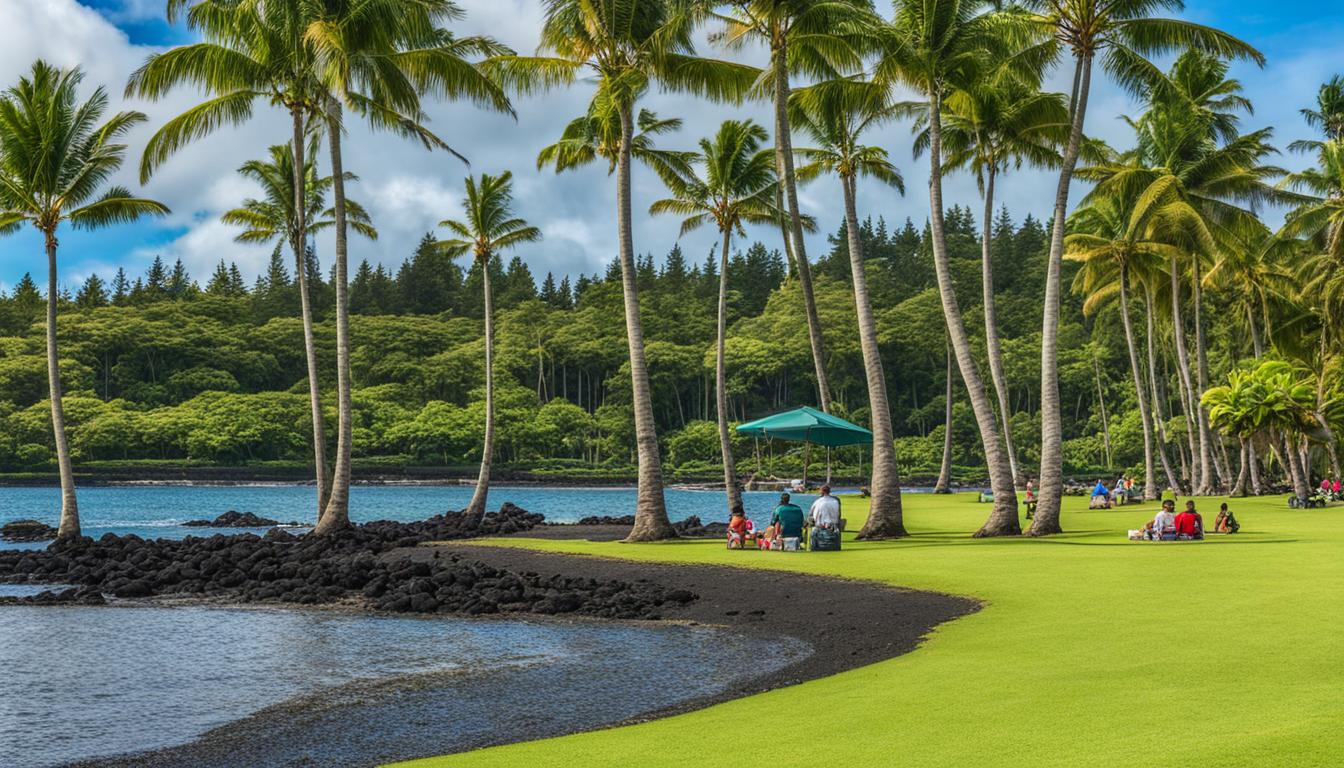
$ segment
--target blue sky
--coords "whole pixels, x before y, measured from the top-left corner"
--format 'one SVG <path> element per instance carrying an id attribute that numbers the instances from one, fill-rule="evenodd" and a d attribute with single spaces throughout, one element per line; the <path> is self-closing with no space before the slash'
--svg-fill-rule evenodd
<path id="1" fill-rule="evenodd" d="M 269 255 L 269 248 L 235 245 L 231 231 L 218 222 L 219 213 L 253 193 L 232 171 L 288 135 L 283 117 L 262 111 L 245 129 L 226 129 L 175 157 L 141 192 L 172 207 L 170 218 L 90 233 L 65 230 L 61 237 L 61 283 L 72 288 L 93 271 L 108 279 L 119 265 L 138 275 L 156 254 L 183 260 L 201 281 L 220 258 L 238 262 L 245 273 L 255 274 Z M 547 240 L 521 253 L 539 275 L 598 271 L 614 254 L 613 184 L 598 168 L 560 176 L 536 171 L 533 158 L 584 105 L 585 91 L 579 89 L 518 102 L 518 121 L 458 104 L 432 106 L 433 127 L 472 160 L 471 173 L 514 170 L 519 212 L 542 228 Z M 137 108 L 150 114 L 150 125 L 131 136 L 127 171 L 121 181 L 138 188 L 133 168 L 152 129 L 194 102 L 188 91 L 157 104 L 123 102 L 119 94 L 127 75 L 154 50 L 190 40 L 185 29 L 171 27 L 162 19 L 163 0 L 7 0 L 6 24 L 0 30 L 0 83 L 10 83 L 39 56 L 66 66 L 82 64 L 88 72 L 87 84 L 106 84 L 118 108 Z M 1344 11 L 1338 4 L 1291 0 L 1190 0 L 1181 16 L 1227 30 L 1258 46 L 1270 60 L 1264 70 L 1240 63 L 1233 68 L 1257 110 L 1243 121 L 1245 129 L 1274 126 L 1277 145 L 1310 135 L 1296 110 L 1312 103 L 1318 83 L 1344 67 L 1336 52 L 1344 30 Z M 377 244 L 356 242 L 351 256 L 396 266 L 439 220 L 456 215 L 466 168 L 442 153 L 430 155 L 399 140 L 354 129 L 347 141 L 347 167 L 362 177 L 350 193 L 370 208 L 383 235 Z M 874 187 L 860 188 L 861 215 L 921 221 L 928 215 L 925 166 L 910 159 L 908 126 L 896 125 L 874 135 L 905 172 L 907 196 Z M 468 16 L 458 27 L 463 34 L 489 34 L 523 52 L 534 49 L 540 13 L 538 0 L 459 0 Z M 647 103 L 662 115 L 684 117 L 685 129 L 664 141 L 664 146 L 689 146 L 725 118 L 748 116 L 769 125 L 766 106 L 725 107 L 657 93 Z M 677 222 L 640 215 L 662 191 L 650 174 L 635 173 L 636 249 L 662 256 L 677 238 Z M 41 282 L 45 268 L 39 237 L 31 231 L 0 239 L 0 290 L 8 290 L 26 270 Z M 1015 216 L 1047 214 L 1054 187 L 1052 174 L 1025 171 L 1004 179 L 1000 195 Z M 1128 140 L 1118 116 L 1136 110 L 1132 100 L 1104 81 L 1094 87 L 1087 132 L 1122 145 Z M 813 256 L 825 248 L 825 235 L 840 222 L 839 190 L 820 182 L 802 191 L 803 204 L 820 219 L 824 231 L 808 243 Z M 945 191 L 949 202 L 978 206 L 975 188 L 968 178 L 950 177 Z M 702 259 L 713 245 L 714 236 L 708 232 L 684 236 L 680 242 L 691 258 Z M 1303 159 L 1284 154 L 1278 164 L 1299 168 Z M 774 245 L 773 231 L 748 233 Z M 329 264 L 330 247 L 319 240 L 320 253 Z M 1051 85 L 1062 90 L 1065 76 L 1056 74 Z M 1270 210 L 1265 217 L 1275 222 L 1281 214 Z"/>

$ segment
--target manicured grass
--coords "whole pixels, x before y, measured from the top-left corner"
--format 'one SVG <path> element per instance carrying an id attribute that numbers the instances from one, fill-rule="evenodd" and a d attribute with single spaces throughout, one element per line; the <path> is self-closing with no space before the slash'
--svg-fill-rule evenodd
<path id="1" fill-rule="evenodd" d="M 1344 507 L 1289 512 L 1282 497 L 1231 501 L 1243 531 L 1201 543 L 1145 543 L 1125 541 L 1125 532 L 1153 514 L 1156 504 L 1087 512 L 1085 498 L 1066 498 L 1063 535 L 1044 540 L 968 538 L 989 509 L 962 495 L 906 495 L 907 540 L 876 543 L 846 542 L 843 552 L 802 554 L 726 551 L 718 541 L 638 545 L 561 541 L 511 541 L 512 545 L 636 559 L 786 569 L 869 580 L 976 597 L 987 603 L 982 611 L 942 627 L 912 654 L 842 674 L 650 723 L 407 763 L 414 766 L 673 765 L 718 766 L 791 765 L 1014 766 L 1305 766 L 1344 763 Z M 836 727 L 822 736 L 806 736 L 804 726 L 829 720 Z M 1199 499 L 1200 510 L 1211 527 L 1219 499 Z M 859 518 L 862 500 L 845 500 L 846 517 Z"/>

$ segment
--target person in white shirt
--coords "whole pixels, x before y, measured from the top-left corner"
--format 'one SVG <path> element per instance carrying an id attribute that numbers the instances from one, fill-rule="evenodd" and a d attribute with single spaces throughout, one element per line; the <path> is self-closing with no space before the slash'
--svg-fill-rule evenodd
<path id="1" fill-rule="evenodd" d="M 823 485 L 820 490 L 821 496 L 814 501 L 810 508 L 810 516 L 812 524 L 817 527 L 838 528 L 840 520 L 841 508 L 839 499 L 831 495 L 829 485 Z"/>
<path id="2" fill-rule="evenodd" d="M 1151 539 L 1160 539 L 1164 532 L 1170 532 L 1174 537 L 1175 527 L 1174 501 L 1164 500 L 1161 508 L 1152 521 L 1146 525 L 1146 529 Z"/>

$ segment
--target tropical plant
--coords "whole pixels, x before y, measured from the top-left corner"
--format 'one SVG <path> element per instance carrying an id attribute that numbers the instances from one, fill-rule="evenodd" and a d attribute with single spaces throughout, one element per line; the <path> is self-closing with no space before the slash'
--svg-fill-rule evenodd
<path id="1" fill-rule="evenodd" d="M 770 66 L 763 71 L 755 89 L 770 95 L 774 118 L 776 171 L 781 181 L 783 243 L 799 279 L 807 321 L 819 403 L 823 411 L 829 413 L 832 406 L 822 329 L 818 313 L 804 235 L 807 225 L 798 205 L 797 184 L 789 111 L 791 75 L 801 75 L 825 80 L 862 70 L 864 53 L 872 46 L 871 35 L 880 22 L 871 9 L 871 0 L 741 0 L 713 3 L 724 8 L 716 16 L 723 26 L 712 38 L 732 50 L 753 41 L 765 44 L 770 52 Z"/>
<path id="2" fill-rule="evenodd" d="M 869 291 L 857 212 L 857 179 L 870 178 L 904 192 L 903 178 L 882 148 L 861 144 L 862 132 L 875 128 L 901 114 L 886 101 L 886 88 L 854 79 L 838 79 L 795 91 L 790 102 L 790 120 L 815 142 L 815 147 L 796 150 L 803 165 L 797 171 L 799 181 L 810 181 L 826 173 L 840 177 L 845 208 L 845 227 L 873 435 L 873 456 L 870 513 L 858 537 L 877 539 L 905 535 L 891 414 L 871 297 Z"/>
<path id="3" fill-rule="evenodd" d="M 773 165 L 773 152 L 761 146 L 769 139 L 765 129 L 751 121 L 728 121 L 722 123 L 716 136 L 699 141 L 700 150 L 691 161 L 703 171 L 686 175 L 668 175 L 663 179 L 674 196 L 656 201 L 649 208 L 651 214 L 667 213 L 683 217 L 681 231 L 682 236 L 708 223 L 714 224 L 721 237 L 715 349 L 715 388 L 717 424 L 729 513 L 742 508 L 742 499 L 732 451 L 729 421 L 725 346 L 726 342 L 729 259 L 732 236 L 735 232 L 745 237 L 744 224 L 770 224 L 776 220 L 775 197 L 777 181 Z"/>
<path id="4" fill-rule="evenodd" d="M 240 125 L 251 119 L 256 102 L 266 101 L 287 111 L 291 117 L 290 161 L 293 221 L 292 243 L 299 254 L 306 253 L 308 229 L 303 155 L 306 135 L 317 126 L 313 119 L 320 110 L 312 72 L 312 48 L 303 41 L 304 17 L 299 3 L 249 2 L 242 0 L 167 0 L 167 21 L 172 24 L 182 19 L 203 40 L 151 55 L 129 79 L 126 94 L 158 100 L 178 86 L 191 85 L 205 92 L 207 99 L 164 124 L 148 141 L 140 165 L 141 182 L 145 182 L 173 154 L 227 124 Z M 300 268 L 297 273 L 308 375 L 318 518 L 326 506 L 331 479 L 327 466 L 325 428 L 320 394 L 312 309 L 306 269 Z"/>
<path id="5" fill-rule="evenodd" d="M 976 420 L 989 472 L 994 501 L 993 511 L 976 536 L 1016 535 L 1020 532 L 1014 479 L 1000 436 L 999 423 L 980 374 L 953 285 L 946 239 L 942 185 L 944 154 L 942 143 L 944 104 L 954 87 L 964 86 L 996 70 L 991 63 L 1012 38 L 1002 33 L 997 19 L 980 0 L 913 0 L 897 5 L 896 17 L 884 34 L 884 48 L 875 69 L 877 80 L 889 89 L 905 85 L 921 94 L 928 119 L 930 175 L 930 230 L 937 281 L 948 333 Z"/>
<path id="6" fill-rule="evenodd" d="M 1021 478 L 1009 423 L 1008 390 L 998 329 L 991 250 L 996 181 L 1001 174 L 1025 164 L 1036 167 L 1056 167 L 1060 161 L 1058 148 L 1067 140 L 1069 128 L 1067 105 L 1062 94 L 1040 92 L 1038 81 L 1024 82 L 1009 70 L 998 77 L 972 81 L 950 93 L 944 103 L 943 123 L 944 170 L 967 169 L 974 175 L 983 199 L 982 238 L 982 290 L 988 366 L 997 397 L 1004 433 L 1004 446 L 1014 480 Z M 916 157 L 926 148 L 930 132 L 925 128 L 915 142 Z"/>
<path id="7" fill-rule="evenodd" d="M 616 154 L 617 226 L 639 471 L 636 521 L 627 540 L 638 541 L 676 537 L 668 519 L 663 492 L 663 478 L 640 314 L 631 219 L 631 162 L 635 132 L 635 104 L 654 82 L 670 90 L 698 93 L 714 100 L 739 100 L 746 95 L 758 71 L 745 65 L 696 57 L 691 34 L 703 11 L 698 4 L 671 0 L 546 0 L 540 47 L 554 56 L 496 56 L 488 62 L 489 69 L 504 85 L 523 92 L 533 92 L 575 83 L 584 72 L 595 76 L 596 88 L 588 113 L 606 121 L 614 113 L 620 128 Z"/>
<path id="8" fill-rule="evenodd" d="M 341 143 L 346 109 L 368 121 L 371 125 L 420 142 L 428 149 L 441 149 L 462 157 L 426 127 L 420 99 L 426 94 L 469 101 L 492 110 L 512 114 L 512 107 L 502 88 L 471 61 L 472 56 L 506 55 L 509 50 L 487 37 L 456 37 L 438 25 L 461 18 L 461 9 L 449 0 L 419 0 L 413 4 L 392 0 L 305 0 L 303 42 L 313 51 L 313 80 L 322 122 L 327 132 L 332 178 L 335 254 L 338 433 L 335 467 L 327 505 L 314 532 L 323 535 L 347 527 L 353 424 L 350 363 L 348 277 L 347 211 Z"/>
<path id="9" fill-rule="evenodd" d="M 1173 233 L 1204 230 L 1203 219 L 1169 187 L 1162 195 L 1129 198 L 1115 195 L 1097 194 L 1089 197 L 1087 203 L 1071 216 L 1065 244 L 1065 258 L 1084 264 L 1075 277 L 1075 290 L 1088 296 L 1083 307 L 1085 313 L 1094 313 L 1103 302 L 1117 295 L 1143 431 L 1145 480 L 1144 499 L 1156 499 L 1159 490 L 1154 459 L 1154 443 L 1170 485 L 1180 489 L 1180 478 L 1171 465 L 1162 442 L 1154 439 L 1154 427 L 1129 309 L 1129 292 L 1135 267 L 1149 274 L 1160 269 L 1163 264 L 1188 258 Z"/>
<path id="10" fill-rule="evenodd" d="M 316 163 L 317 143 L 311 142 L 305 155 L 305 167 L 302 172 L 305 203 L 302 213 L 295 210 L 293 156 L 288 144 L 269 147 L 269 160 L 250 160 L 238 168 L 239 174 L 260 186 L 262 198 L 247 198 L 239 207 L 228 210 L 221 215 L 222 222 L 244 228 L 235 238 L 238 242 L 264 244 L 274 242 L 277 252 L 287 243 L 294 254 L 296 273 L 306 269 L 302 240 L 306 235 L 334 227 L 334 211 L 325 205 L 325 194 L 333 184 L 331 177 L 319 177 Z M 378 234 L 366 210 L 357 201 L 347 200 L 347 216 L 352 229 L 371 240 L 377 240 Z M 347 181 L 357 180 L 353 174 L 346 173 Z"/>
<path id="11" fill-rule="evenodd" d="M 1187 21 L 1156 17 L 1162 10 L 1181 10 L 1183 0 L 1026 0 L 1024 4 L 1032 13 L 1032 21 L 1052 38 L 1040 51 L 1053 59 L 1066 48 L 1073 59 L 1073 81 L 1069 102 L 1071 130 L 1062 158 L 1054 206 L 1043 301 L 1041 368 L 1041 462 L 1039 502 L 1030 531 L 1033 536 L 1060 533 L 1059 513 L 1063 489 L 1062 434 L 1058 354 L 1061 267 L 1069 191 L 1081 148 L 1094 62 L 1100 56 L 1102 66 L 1125 90 L 1136 94 L 1160 89 L 1165 78 L 1146 57 L 1189 49 L 1206 51 L 1227 58 L 1250 59 L 1263 66 L 1264 57 L 1250 45 L 1216 29 Z"/>
<path id="12" fill-rule="evenodd" d="M 444 220 L 439 224 L 456 234 L 457 238 L 440 241 L 438 247 L 449 256 L 456 257 L 470 253 L 481 274 L 484 309 L 485 381 L 485 423 L 481 463 L 476 489 L 465 511 L 479 520 L 485 513 L 494 447 L 495 425 L 494 378 L 494 315 L 489 263 L 499 253 L 527 242 L 535 242 L 541 239 L 541 231 L 513 215 L 512 198 L 512 174 L 507 171 L 498 176 L 482 175 L 479 180 L 468 176 L 464 181 L 466 192 L 463 202 L 465 220 Z"/>
<path id="13" fill-rule="evenodd" d="M 1336 75 L 1319 87 L 1316 109 L 1304 108 L 1298 110 L 1307 123 L 1323 133 L 1327 141 L 1335 141 L 1344 140 L 1344 76 Z M 1301 140 L 1289 145 L 1291 150 L 1298 151 L 1309 151 L 1319 147 L 1319 142 L 1308 140 Z"/>
<path id="14" fill-rule="evenodd" d="M 1237 438 L 1241 447 L 1240 470 L 1232 495 L 1245 495 L 1248 472 L 1254 495 L 1263 493 L 1259 470 L 1250 447 L 1252 439 L 1261 431 L 1266 412 L 1264 405 L 1265 393 L 1258 378 L 1248 371 L 1236 370 L 1229 373 L 1228 384 L 1211 388 L 1202 395 L 1202 403 L 1208 408 L 1210 420 L 1214 426 L 1230 436 Z"/>
<path id="15" fill-rule="evenodd" d="M 46 302 L 46 361 L 52 427 L 57 456 L 62 498 L 58 539 L 78 538 L 81 531 L 70 452 L 66 432 L 57 341 L 57 306 L 60 296 L 57 280 L 58 229 L 63 221 L 76 229 L 93 229 L 134 221 L 146 215 L 165 215 L 169 210 L 159 202 L 136 197 L 126 187 L 105 185 L 123 164 L 126 147 L 118 140 L 147 118 L 141 112 L 121 111 L 102 121 L 109 104 L 105 89 L 98 86 L 86 100 L 80 101 L 77 93 L 84 74 L 79 68 L 63 70 L 38 59 L 27 74 L 0 96 L 0 235 L 14 232 L 27 222 L 42 233 L 48 270 Z"/>

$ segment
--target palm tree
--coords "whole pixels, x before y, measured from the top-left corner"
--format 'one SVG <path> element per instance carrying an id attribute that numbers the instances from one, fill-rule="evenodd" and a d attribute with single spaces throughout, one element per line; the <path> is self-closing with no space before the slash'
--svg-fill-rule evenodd
<path id="1" fill-rule="evenodd" d="M 911 0 L 898 6 L 896 16 L 886 34 L 886 45 L 875 69 L 879 81 L 890 87 L 906 84 L 924 96 L 928 118 L 930 173 L 930 228 L 936 276 L 949 336 L 977 423 L 995 501 L 992 514 L 975 536 L 1020 534 L 1014 478 L 1001 442 L 997 418 L 979 371 L 953 285 L 945 234 L 942 183 L 944 101 L 955 86 L 968 84 L 990 72 L 991 46 L 999 46 L 997 21 L 981 0 Z"/>
<path id="2" fill-rule="evenodd" d="M 147 118 L 141 112 L 123 111 L 101 121 L 109 106 L 105 88 L 97 87 L 87 100 L 79 101 L 77 92 L 84 73 L 78 68 L 62 70 L 40 60 L 33 64 L 30 73 L 0 96 L 0 233 L 11 233 L 28 222 L 43 234 L 48 270 L 46 305 L 46 350 L 53 435 L 56 448 L 63 501 L 57 539 L 65 540 L 80 537 L 80 523 L 69 446 L 66 438 L 57 342 L 57 270 L 58 228 L 63 221 L 79 229 L 94 229 L 169 212 L 166 206 L 154 201 L 135 197 L 123 186 L 104 186 L 122 165 L 126 147 L 117 140 Z"/>
<path id="3" fill-rule="evenodd" d="M 1144 437 L 1145 499 L 1152 500 L 1158 496 L 1154 457 L 1154 430 L 1129 310 L 1131 271 L 1136 264 L 1151 270 L 1162 263 L 1187 257 L 1181 248 L 1171 243 L 1166 235 L 1173 231 L 1202 229 L 1204 225 L 1198 213 L 1170 189 L 1165 194 L 1132 199 L 1103 193 L 1089 197 L 1086 204 L 1070 217 L 1065 257 L 1085 265 L 1074 280 L 1076 288 L 1088 296 L 1083 312 L 1090 314 L 1106 300 L 1117 294 Z M 1164 446 L 1159 443 L 1157 449 L 1169 481 L 1174 484 L 1179 482 L 1166 456 Z"/>
<path id="4" fill-rule="evenodd" d="M 237 173 L 261 186 L 262 198 L 247 198 L 239 207 L 224 212 L 221 217 L 222 222 L 245 228 L 235 238 L 237 242 L 264 244 L 274 242 L 277 252 L 288 243 L 295 257 L 296 272 L 304 272 L 306 268 L 300 229 L 310 234 L 329 229 L 334 226 L 334 210 L 325 206 L 325 194 L 334 183 L 332 177 L 319 177 L 316 163 L 317 143 L 311 142 L 304 158 L 305 166 L 300 176 L 293 173 L 293 155 L 288 144 L 269 147 L 269 160 L 249 160 L 240 167 Z M 377 240 L 378 234 L 366 210 L 357 201 L 347 200 L 347 215 L 352 229 L 371 240 Z M 294 210 L 294 179 L 302 178 L 306 203 L 302 212 Z M 317 365 L 315 357 L 308 360 L 310 383 L 317 378 Z M 346 172 L 346 181 L 352 181 L 358 178 Z M 306 345 L 308 350 L 314 350 L 314 345 Z"/>
<path id="5" fill-rule="evenodd" d="M 478 519 L 485 514 L 494 445 L 494 397 L 493 300 L 490 279 L 490 260 L 501 252 L 527 242 L 535 242 L 541 239 L 540 230 L 527 224 L 523 219 L 514 217 L 512 207 L 512 174 L 507 171 L 498 176 L 482 175 L 478 181 L 470 176 L 465 179 L 466 196 L 463 200 L 465 220 L 444 220 L 439 225 L 452 230 L 459 238 L 440 241 L 439 247 L 453 258 L 469 253 L 480 268 L 484 307 L 485 369 L 485 402 L 486 414 L 481 464 L 476 488 L 465 513 Z"/>
<path id="6" fill-rule="evenodd" d="M 676 537 L 666 514 L 662 473 L 640 315 L 631 220 L 631 162 L 635 132 L 635 104 L 654 82 L 672 90 L 698 93 L 718 101 L 743 99 L 758 71 L 745 65 L 696 57 L 692 41 L 693 26 L 702 13 L 697 4 L 671 0 L 546 0 L 540 47 L 554 56 L 498 56 L 487 64 L 505 85 L 527 93 L 575 83 L 584 72 L 595 76 L 596 88 L 589 112 L 600 117 L 615 113 L 620 129 L 616 153 L 617 224 L 639 473 L 635 523 L 627 541 L 643 541 Z"/>
<path id="7" fill-rule="evenodd" d="M 1061 532 L 1059 517 L 1063 489 L 1062 428 L 1058 373 L 1058 339 L 1060 300 L 1060 278 L 1069 190 L 1081 147 L 1094 61 L 1100 56 L 1102 67 L 1125 89 L 1135 94 L 1161 86 L 1162 75 L 1146 57 L 1191 48 L 1215 53 L 1223 57 L 1251 59 L 1263 67 L 1264 57 L 1248 44 L 1218 30 L 1186 21 L 1156 17 L 1161 10 L 1181 10 L 1183 0 L 1025 0 L 1024 5 L 1034 12 L 1033 21 L 1055 40 L 1054 56 L 1065 47 L 1073 57 L 1074 70 L 1069 105 L 1071 129 L 1062 159 L 1055 200 L 1046 281 L 1043 293 L 1040 492 L 1030 534 L 1043 535 Z"/>
<path id="8" fill-rule="evenodd" d="M 751 121 L 727 121 L 723 122 L 716 136 L 699 141 L 700 151 L 692 162 L 703 169 L 703 174 L 667 175 L 664 179 L 674 197 L 655 201 L 649 208 L 651 214 L 669 213 L 684 217 L 681 226 L 682 236 L 710 222 L 715 225 L 722 239 L 717 308 L 715 374 L 716 412 L 729 514 L 743 506 L 730 439 L 725 355 L 729 258 L 733 232 L 745 236 L 744 224 L 770 224 L 776 220 L 775 196 L 777 181 L 773 166 L 773 151 L 760 148 L 769 137 L 764 128 Z"/>
<path id="9" fill-rule="evenodd" d="M 974 81 L 948 95 L 943 111 L 943 140 L 946 169 L 966 168 L 974 174 L 984 202 L 982 245 L 982 289 L 988 363 L 997 398 L 1004 434 L 1004 445 L 1014 480 L 1019 479 L 1020 474 L 1010 429 L 1008 391 L 998 333 L 991 253 L 992 226 L 996 178 L 1010 167 L 1020 168 L 1024 163 L 1036 167 L 1056 167 L 1059 162 L 1058 148 L 1067 140 L 1069 127 L 1067 106 L 1062 94 L 1040 92 L 1038 83 L 1022 83 L 1006 77 Z M 916 141 L 916 156 L 927 146 L 929 132 L 926 128 Z"/>
<path id="10" fill-rule="evenodd" d="M 1304 108 L 1298 111 L 1309 125 L 1322 131 L 1328 141 L 1336 141 L 1344 139 L 1344 76 L 1336 75 L 1319 87 L 1316 109 Z M 1296 142 L 1289 147 L 1294 149 L 1310 147 L 1311 142 Z"/>
<path id="11" fill-rule="evenodd" d="M 1258 379 L 1248 371 L 1232 371 L 1229 375 L 1227 384 L 1209 389 L 1202 396 L 1202 402 L 1208 408 L 1211 422 L 1218 428 L 1239 440 L 1241 449 L 1240 468 L 1236 484 L 1230 494 L 1234 496 L 1245 496 L 1248 471 L 1254 495 L 1259 496 L 1263 490 L 1260 477 L 1250 445 L 1254 437 L 1261 429 L 1265 415 L 1263 390 Z"/>
<path id="12" fill-rule="evenodd" d="M 871 10 L 871 0 L 740 0 L 713 4 L 727 6 L 717 17 L 724 26 L 713 38 L 729 48 L 737 48 L 753 40 L 769 46 L 770 66 L 762 72 L 758 89 L 767 89 L 772 100 L 775 123 L 776 172 L 783 182 L 780 194 L 786 205 L 787 218 L 782 215 L 785 247 L 798 276 L 806 314 L 820 406 L 824 412 L 831 412 L 831 392 L 825 366 L 824 340 L 815 300 L 811 271 L 803 235 L 807 227 L 798 205 L 796 175 L 789 114 L 790 78 L 794 73 L 828 80 L 861 69 L 871 30 L 879 21 Z"/>
<path id="13" fill-rule="evenodd" d="M 241 0 L 168 0 L 166 17 L 171 24 L 184 16 L 188 26 L 204 40 L 151 55 L 131 77 L 126 88 L 126 94 L 158 100 L 180 85 L 192 85 L 204 91 L 209 98 L 163 125 L 147 143 L 140 166 L 142 184 L 175 152 L 195 141 L 203 139 L 225 124 L 241 125 L 250 119 L 257 101 L 267 101 L 291 114 L 290 160 L 293 225 L 288 237 L 297 254 L 306 253 L 308 230 L 304 167 L 305 137 L 314 126 L 312 119 L 319 110 L 311 72 L 312 50 L 302 39 L 304 19 L 297 3 L 260 3 Z M 308 373 L 318 517 L 326 506 L 330 480 L 326 457 L 326 441 L 307 271 L 301 263 L 297 275 Z"/>
<path id="14" fill-rule="evenodd" d="M 452 99 L 467 99 L 478 105 L 512 115 L 512 108 L 501 87 L 469 60 L 474 56 L 506 55 L 507 50 L 488 38 L 456 38 L 438 25 L 461 17 L 461 10 L 449 0 L 417 0 L 413 4 L 396 0 L 304 0 L 304 42 L 313 52 L 314 89 L 319 89 L 320 118 L 327 131 L 332 176 L 335 252 L 338 425 L 337 450 L 331 492 L 314 534 L 325 535 L 347 527 L 353 424 L 349 337 L 347 211 L 341 141 L 345 129 L 344 114 L 347 108 L 377 127 L 420 141 L 427 149 L 442 149 L 463 158 L 424 125 L 421 96 L 430 93 Z"/>
<path id="15" fill-rule="evenodd" d="M 869 294 L 857 212 L 857 182 L 860 177 L 871 178 L 904 192 L 903 179 L 884 149 L 859 143 L 862 133 L 896 117 L 900 112 L 885 101 L 885 89 L 867 82 L 841 78 L 794 92 L 790 106 L 790 120 L 812 138 L 817 146 L 796 151 L 804 164 L 797 172 L 799 180 L 809 181 L 825 173 L 838 176 L 842 186 L 851 275 L 869 399 L 873 437 L 873 468 L 869 516 L 858 537 L 877 539 L 906 535 L 903 520 L 898 468 L 895 460 L 894 435 L 871 298 Z"/>

